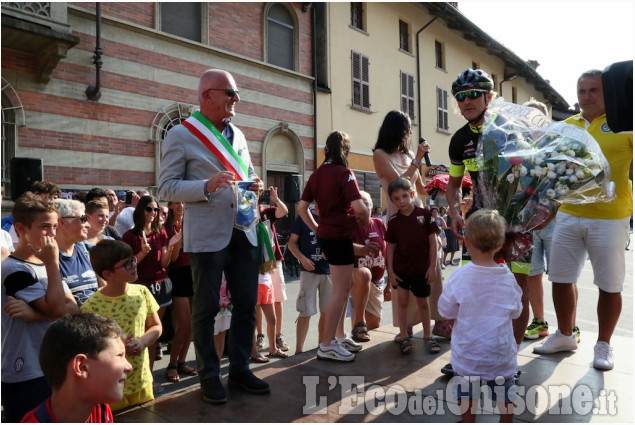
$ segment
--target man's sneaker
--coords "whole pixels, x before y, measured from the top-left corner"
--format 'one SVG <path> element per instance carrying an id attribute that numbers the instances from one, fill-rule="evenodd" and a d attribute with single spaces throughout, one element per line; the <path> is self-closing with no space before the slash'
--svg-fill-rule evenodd
<path id="1" fill-rule="evenodd" d="M 285 352 L 289 350 L 289 347 L 286 342 L 283 335 L 280 333 L 276 335 L 276 347 L 281 350 Z"/>
<path id="2" fill-rule="evenodd" d="M 514 384 L 518 384 L 520 377 L 522 373 L 520 369 L 519 368 L 515 374 L 514 374 L 513 378 Z"/>
<path id="3" fill-rule="evenodd" d="M 325 346 L 320 342 L 317 354 L 318 359 L 339 361 L 344 362 L 349 362 L 355 360 L 355 355 L 336 342 L 336 340 L 333 340 L 330 346 Z"/>
<path id="4" fill-rule="evenodd" d="M 448 376 L 454 377 L 454 372 L 453 367 L 451 363 L 446 364 L 441 370 L 442 373 Z"/>
<path id="5" fill-rule="evenodd" d="M 598 341 L 594 348 L 594 356 L 593 367 L 597 369 L 604 370 L 609 370 L 613 369 L 614 365 L 613 354 L 612 355 L 613 348 L 607 343 L 603 341 Z"/>
<path id="6" fill-rule="evenodd" d="M 348 351 L 352 353 L 356 353 L 362 350 L 362 344 L 358 343 L 354 341 L 346 334 L 344 334 L 344 337 L 340 338 L 336 338 L 337 343 L 347 350 Z"/>
<path id="7" fill-rule="evenodd" d="M 576 337 L 576 343 L 579 344 L 581 340 L 580 331 L 579 327 L 576 325 L 575 325 L 572 330 L 573 333 Z"/>
<path id="8" fill-rule="evenodd" d="M 247 392 L 254 394 L 264 394 L 270 392 L 270 385 L 263 380 L 257 377 L 250 371 L 239 373 L 229 373 L 228 382 L 228 386 L 239 388 Z"/>
<path id="9" fill-rule="evenodd" d="M 547 322 L 535 317 L 528 327 L 523 338 L 531 340 L 537 339 L 540 337 L 544 337 L 549 335 L 548 326 Z"/>
<path id="10" fill-rule="evenodd" d="M 258 350 L 262 350 L 264 347 L 264 334 L 257 334 L 256 343 L 256 347 Z"/>
<path id="11" fill-rule="evenodd" d="M 571 351 L 577 349 L 576 338 L 574 334 L 567 336 L 562 334 L 558 328 L 556 331 L 545 339 L 541 345 L 534 346 L 533 351 L 534 353 L 543 354 L 548 354 L 565 351 Z"/>

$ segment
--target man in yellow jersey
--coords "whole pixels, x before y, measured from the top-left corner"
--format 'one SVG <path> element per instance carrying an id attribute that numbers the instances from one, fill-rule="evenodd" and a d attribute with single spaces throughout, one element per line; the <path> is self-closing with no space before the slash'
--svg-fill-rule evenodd
<path id="1" fill-rule="evenodd" d="M 610 165 L 611 179 L 615 184 L 616 202 L 575 205 L 564 203 L 559 210 L 553 235 L 549 275 L 558 324 L 558 330 L 547 338 L 542 345 L 534 347 L 534 353 L 546 354 L 577 349 L 577 343 L 572 333 L 572 316 L 576 306 L 576 298 L 572 282 L 576 282 L 581 272 L 588 252 L 594 272 L 594 283 L 598 286 L 599 294 L 597 311 L 599 328 L 598 340 L 595 346 L 593 366 L 597 369 L 610 370 L 614 364 L 610 340 L 622 309 L 621 293 L 625 274 L 625 247 L 628 239 L 629 225 L 633 201 L 631 192 L 633 145 L 632 134 L 614 134 L 607 125 L 600 69 L 582 73 L 577 82 L 577 96 L 582 112 L 569 118 L 566 122 L 586 129 L 597 141 Z"/>
<path id="2" fill-rule="evenodd" d="M 483 207 L 483 197 L 478 183 L 479 171 L 477 164 L 477 153 L 479 140 L 484 126 L 487 126 L 485 115 L 488 105 L 494 99 L 493 81 L 489 75 L 480 69 L 467 69 L 459 74 L 452 86 L 452 92 L 455 97 L 461 113 L 468 123 L 457 131 L 450 140 L 449 155 L 451 163 L 449 181 L 446 192 L 452 224 L 452 229 L 457 238 L 463 239 L 462 233 L 467 217 L 477 210 Z M 518 347 L 522 343 L 529 318 L 529 312 L 528 299 L 526 290 L 531 261 L 531 251 L 516 261 L 512 261 L 508 264 L 523 292 L 522 298 L 523 310 L 519 318 L 513 321 L 514 334 Z M 462 218 L 461 214 L 462 180 L 466 169 L 469 173 L 473 183 L 473 206 Z M 504 122 L 504 117 L 494 115 L 487 119 L 501 126 Z M 471 260 L 464 245 L 462 256 L 463 264 Z M 450 375 L 454 373 L 451 365 L 446 365 L 441 372 Z M 519 378 L 520 371 L 514 377 Z"/>

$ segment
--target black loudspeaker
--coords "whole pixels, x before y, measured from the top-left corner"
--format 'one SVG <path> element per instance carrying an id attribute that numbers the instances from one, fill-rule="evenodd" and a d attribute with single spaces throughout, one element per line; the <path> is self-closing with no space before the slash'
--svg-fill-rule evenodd
<path id="1" fill-rule="evenodd" d="M 43 161 L 39 158 L 25 158 L 15 157 L 10 160 L 11 194 L 11 198 L 13 201 L 17 200 L 20 196 L 30 189 L 31 185 L 36 181 L 43 181 Z"/>
<path id="2" fill-rule="evenodd" d="M 300 181 L 301 175 L 285 175 L 285 180 L 284 203 L 299 203 L 301 195 L 300 186 Z"/>
<path id="3" fill-rule="evenodd" d="M 614 133 L 633 130 L 633 60 L 613 64 L 604 69 L 602 76 L 603 90 L 607 121 L 608 126 Z"/>

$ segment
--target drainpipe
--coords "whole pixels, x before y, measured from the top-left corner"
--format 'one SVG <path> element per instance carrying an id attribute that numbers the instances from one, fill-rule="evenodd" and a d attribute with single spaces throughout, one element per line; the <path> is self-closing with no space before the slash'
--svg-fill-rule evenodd
<path id="1" fill-rule="evenodd" d="M 421 93 L 420 62 L 419 34 L 424 30 L 436 20 L 444 15 L 448 8 L 447 1 L 444 6 L 444 10 L 438 15 L 433 18 L 420 29 L 416 32 L 416 49 L 417 71 L 417 81 L 418 93 L 417 112 L 419 119 L 419 139 L 423 138 L 422 134 L 421 111 Z"/>
<path id="2" fill-rule="evenodd" d="M 100 71 L 103 63 L 101 59 L 101 56 L 103 52 L 100 45 L 101 39 L 101 11 L 100 2 L 96 2 L 96 42 L 95 53 L 93 57 L 96 70 L 96 79 L 95 86 L 88 86 L 85 92 L 87 99 L 93 101 L 98 101 L 101 95 L 100 90 Z"/>
<path id="3" fill-rule="evenodd" d="M 313 114 L 314 124 L 313 130 L 314 144 L 313 156 L 314 166 L 314 172 L 317 167 L 317 62 L 316 47 L 317 43 L 316 38 L 316 30 L 317 26 L 316 21 L 316 15 L 315 6 L 312 2 L 311 6 L 312 26 L 312 39 L 313 73 L 314 78 L 313 87 L 313 104 L 314 110 Z M 303 174 L 302 178 L 304 182 L 305 177 Z"/>

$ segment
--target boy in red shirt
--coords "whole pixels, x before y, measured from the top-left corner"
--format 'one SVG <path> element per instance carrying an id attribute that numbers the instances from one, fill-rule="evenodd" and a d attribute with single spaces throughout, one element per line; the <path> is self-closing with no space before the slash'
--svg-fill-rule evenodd
<path id="1" fill-rule="evenodd" d="M 37 423 L 70 422 L 113 423 L 112 411 L 107 403 L 122 400 L 124 383 L 132 367 L 125 357 L 124 334 L 120 327 L 111 320 L 95 314 L 74 314 L 65 316 L 53 323 L 46 332 L 41 345 L 39 357 L 41 367 L 47 381 L 52 389 L 52 395 L 40 405 L 25 415 L 21 422 Z"/>
<path id="2" fill-rule="evenodd" d="M 434 354 L 440 352 L 440 346 L 431 336 L 431 315 L 428 300 L 430 293 L 430 286 L 429 282 L 438 276 L 439 270 L 437 258 L 437 240 L 436 236 L 439 229 L 428 210 L 418 207 L 413 204 L 415 193 L 409 181 L 402 178 L 396 178 L 388 187 L 389 198 L 400 210 L 389 219 L 385 239 L 388 244 L 386 254 L 387 260 L 388 280 L 393 289 L 397 289 L 398 299 L 398 319 L 400 330 L 400 337 L 396 339 L 400 346 L 402 354 L 409 354 L 413 348 L 407 333 L 407 308 L 411 291 L 416 298 L 423 326 L 424 339 L 428 341 L 428 350 Z"/>

